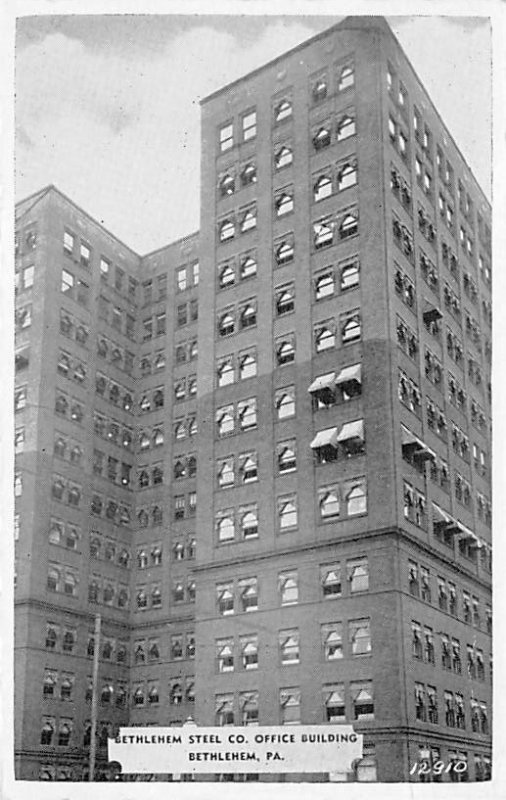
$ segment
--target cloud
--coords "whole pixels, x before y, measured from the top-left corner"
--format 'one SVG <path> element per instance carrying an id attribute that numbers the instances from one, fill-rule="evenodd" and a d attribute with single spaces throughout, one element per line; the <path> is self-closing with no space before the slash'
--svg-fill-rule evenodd
<path id="1" fill-rule="evenodd" d="M 18 139 L 18 189 L 21 197 L 47 183 L 55 183 L 133 246 L 142 251 L 155 248 L 199 226 L 200 99 L 311 36 L 315 29 L 295 21 L 266 24 L 264 34 L 248 47 L 229 32 L 200 24 L 169 40 L 161 53 L 132 59 L 115 48 L 94 53 L 81 42 L 58 31 L 28 45 L 18 54 L 16 115 L 21 134 Z M 34 146 L 27 148 L 29 138 Z"/>

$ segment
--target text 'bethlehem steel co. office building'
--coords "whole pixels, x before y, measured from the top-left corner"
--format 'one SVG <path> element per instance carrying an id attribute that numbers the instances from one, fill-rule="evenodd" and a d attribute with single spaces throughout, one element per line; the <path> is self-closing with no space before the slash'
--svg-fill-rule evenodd
<path id="1" fill-rule="evenodd" d="M 484 780 L 490 778 L 491 648 L 490 370 L 491 360 L 491 245 L 489 204 L 384 20 L 351 17 L 206 99 L 202 105 L 202 207 L 201 232 L 140 258 L 51 186 L 19 204 L 16 312 L 16 748 L 19 779 L 85 779 L 90 737 L 91 678 L 94 647 L 100 647 L 98 765 L 105 765 L 107 736 L 119 725 L 180 725 L 190 716 L 200 725 L 351 723 L 366 737 L 361 771 L 330 777 L 342 780 Z M 95 613 L 103 619 L 100 643 L 93 642 Z M 446 765 L 443 776 L 429 773 L 439 759 Z M 428 763 L 429 775 L 417 774 L 416 763 Z"/>

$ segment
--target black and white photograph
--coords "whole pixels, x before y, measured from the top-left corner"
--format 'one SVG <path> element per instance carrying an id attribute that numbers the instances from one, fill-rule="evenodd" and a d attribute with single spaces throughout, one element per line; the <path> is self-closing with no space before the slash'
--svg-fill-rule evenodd
<path id="1" fill-rule="evenodd" d="M 320 784 L 361 798 L 361 784 L 446 784 L 458 799 L 461 783 L 484 783 L 478 798 L 499 796 L 492 756 L 492 19 L 473 10 L 445 15 L 437 10 L 381 16 L 381 4 L 369 3 L 370 13 L 340 15 L 309 1 L 299 13 L 277 4 L 261 13 L 250 3 L 173 11 L 169 2 L 160 13 L 73 10 L 53 2 L 15 16 L 13 229 L 6 247 L 16 277 L 12 292 L 14 409 L 5 441 L 15 440 L 6 529 L 14 575 L 12 632 L 4 631 L 4 647 L 13 658 L 12 710 L 13 746 L 3 759 L 12 797 L 43 782 L 64 782 L 66 799 L 78 783 L 171 783 L 172 796 L 218 797 L 219 785 L 229 781 L 250 797 L 282 794 L 285 784 Z"/>

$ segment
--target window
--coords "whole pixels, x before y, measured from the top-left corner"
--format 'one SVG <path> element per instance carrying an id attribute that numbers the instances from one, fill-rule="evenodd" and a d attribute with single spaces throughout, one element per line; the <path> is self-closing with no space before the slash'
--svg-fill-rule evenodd
<path id="1" fill-rule="evenodd" d="M 296 446 L 295 439 L 278 444 L 276 448 L 278 470 L 281 475 L 289 472 L 295 471 L 297 466 L 296 457 Z"/>
<path id="2" fill-rule="evenodd" d="M 234 410 L 233 406 L 227 406 L 217 410 L 216 415 L 218 434 L 220 437 L 233 434 L 235 425 Z"/>
<path id="3" fill-rule="evenodd" d="M 280 530 L 285 530 L 289 528 L 293 528 L 297 526 L 298 517 L 297 512 L 296 497 L 289 498 L 278 500 L 278 514 Z"/>
<path id="4" fill-rule="evenodd" d="M 90 266 L 91 254 L 91 250 L 89 246 L 82 242 L 81 241 L 80 248 L 80 261 L 81 265 L 87 268 Z"/>
<path id="5" fill-rule="evenodd" d="M 251 483 L 258 479 L 258 473 L 256 453 L 249 453 L 241 456 L 240 461 L 240 470 L 241 480 L 243 484 Z"/>
<path id="6" fill-rule="evenodd" d="M 254 504 L 239 509 L 240 524 L 242 535 L 244 539 L 249 539 L 258 537 L 258 512 L 256 504 Z"/>
<path id="7" fill-rule="evenodd" d="M 234 642 L 233 638 L 228 638 L 226 639 L 220 639 L 216 641 L 216 656 L 218 672 L 222 673 L 234 671 Z"/>
<path id="8" fill-rule="evenodd" d="M 293 190 L 285 190 L 275 197 L 275 201 L 276 215 L 278 218 L 283 216 L 293 211 L 294 207 Z"/>
<path id="9" fill-rule="evenodd" d="M 256 302 L 250 301 L 245 305 L 241 308 L 239 318 L 241 330 L 250 327 L 255 326 L 257 321 L 257 313 Z"/>
<path id="10" fill-rule="evenodd" d="M 356 162 L 347 162 L 338 168 L 337 179 L 338 191 L 342 191 L 357 184 L 357 166 Z"/>
<path id="11" fill-rule="evenodd" d="M 320 150 L 330 145 L 331 141 L 331 135 L 329 127 L 323 126 L 316 130 L 314 134 L 312 139 L 315 150 Z"/>
<path id="12" fill-rule="evenodd" d="M 358 212 L 354 211 L 350 213 L 347 213 L 340 222 L 339 229 L 339 236 L 341 240 L 352 237 L 358 233 Z"/>
<path id="13" fill-rule="evenodd" d="M 257 266 L 256 255 L 251 253 L 241 256 L 239 268 L 241 280 L 245 280 L 251 278 L 255 276 L 257 272 Z"/>
<path id="14" fill-rule="evenodd" d="M 233 147 L 234 143 L 233 123 L 227 123 L 220 128 L 219 133 L 219 137 L 220 151 L 225 152 Z"/>
<path id="15" fill-rule="evenodd" d="M 294 258 L 294 246 L 293 233 L 275 244 L 275 257 L 276 263 L 280 266 L 291 262 Z"/>
<path id="16" fill-rule="evenodd" d="M 241 657 L 242 665 L 245 670 L 258 669 L 258 638 L 257 634 L 252 634 L 240 637 Z"/>
<path id="17" fill-rule="evenodd" d="M 346 114 L 338 121 L 337 130 L 337 140 L 342 141 L 356 133 L 356 126 L 355 119 L 353 116 Z"/>
<path id="18" fill-rule="evenodd" d="M 332 182 L 332 178 L 328 175 L 320 175 L 316 181 L 313 186 L 313 200 L 316 202 L 320 201 L 332 195 L 333 187 Z"/>
<path id="19" fill-rule="evenodd" d="M 340 269 L 340 286 L 342 292 L 356 287 L 359 285 L 359 261 L 354 259 L 350 262 L 343 265 Z"/>
<path id="20" fill-rule="evenodd" d="M 329 219 L 324 219 L 317 222 L 313 223 L 313 238 L 315 249 L 322 249 L 333 244 L 334 234 L 334 223 Z"/>
<path id="21" fill-rule="evenodd" d="M 276 169 L 280 169 L 284 167 L 289 166 L 293 161 L 293 152 L 291 148 L 286 145 L 282 145 L 275 153 L 275 165 Z"/>
<path id="22" fill-rule="evenodd" d="M 340 660 L 343 656 L 342 623 L 340 622 L 335 622 L 322 625 L 321 628 L 322 641 L 324 660 L 327 661 Z"/>
<path id="23" fill-rule="evenodd" d="M 257 423 L 257 412 L 256 399 L 252 397 L 251 399 L 239 402 L 237 407 L 239 424 L 242 431 L 256 427 Z"/>
<path id="24" fill-rule="evenodd" d="M 225 219 L 219 223 L 219 238 L 220 242 L 224 242 L 234 238 L 235 234 L 235 222 L 231 219 Z"/>
<path id="25" fill-rule="evenodd" d="M 288 286 L 277 290 L 275 296 L 275 303 L 277 316 L 282 316 L 293 311 L 295 304 L 295 293 L 293 283 Z"/>
<path id="26" fill-rule="evenodd" d="M 366 655 L 370 653 L 372 648 L 371 645 L 370 620 L 366 618 L 365 619 L 355 620 L 350 620 L 348 624 L 349 643 L 351 654 L 355 656 Z"/>
<path id="27" fill-rule="evenodd" d="M 355 342 L 361 340 L 361 320 L 359 314 L 351 314 L 344 317 L 341 330 L 342 340 L 343 344 Z"/>
<path id="28" fill-rule="evenodd" d="M 242 120 L 242 130 L 243 140 L 247 141 L 256 136 L 256 111 L 254 110 L 243 115 Z"/>
<path id="29" fill-rule="evenodd" d="M 318 301 L 333 296 L 335 287 L 334 276 L 332 269 L 318 275 L 315 281 L 315 299 Z"/>
<path id="30" fill-rule="evenodd" d="M 229 584 L 218 584 L 216 588 L 218 612 L 221 616 L 234 614 L 234 601 L 233 586 L 230 582 Z"/>
<path id="31" fill-rule="evenodd" d="M 277 390 L 275 396 L 275 405 L 278 419 L 280 420 L 295 416 L 295 389 L 294 385 L 280 390 Z"/>
<path id="32" fill-rule="evenodd" d="M 335 347 L 336 341 L 335 327 L 332 321 L 328 322 L 315 328 L 314 334 L 315 338 L 315 348 L 317 353 L 323 352 L 327 350 Z"/>
<path id="33" fill-rule="evenodd" d="M 299 649 L 299 634 L 298 629 L 292 629 L 288 630 L 280 630 L 278 636 L 278 641 L 280 661 L 281 665 L 287 665 L 298 664 L 300 656 Z"/>
<path id="34" fill-rule="evenodd" d="M 227 312 L 219 318 L 218 327 L 218 332 L 221 337 L 224 337 L 233 334 L 235 331 L 235 321 L 233 313 Z"/>
<path id="35" fill-rule="evenodd" d="M 298 574 L 295 572 L 280 573 L 278 577 L 278 589 L 280 596 L 280 602 L 282 606 L 287 605 L 292 605 L 298 603 L 299 598 L 298 581 Z"/>
<path id="36" fill-rule="evenodd" d="M 248 612 L 256 611 L 258 608 L 258 587 L 256 578 L 248 578 L 239 580 L 238 584 L 241 602 L 241 607 L 243 611 Z"/>
<path id="37" fill-rule="evenodd" d="M 219 184 L 219 188 L 220 196 L 224 197 L 232 195 L 235 191 L 235 181 L 233 175 L 227 173 L 220 179 Z M 184 270 L 184 287 L 180 287 L 178 283 L 178 288 L 181 290 L 186 287 L 186 270 Z"/>
<path id="38" fill-rule="evenodd" d="M 256 210 L 256 206 L 252 206 L 243 212 L 240 218 L 240 229 L 242 233 L 244 233 L 257 227 L 257 223 Z"/>
<path id="39" fill-rule="evenodd" d="M 322 591 L 324 599 L 332 599 L 341 596 L 342 591 L 341 576 L 341 568 L 339 562 L 321 567 L 320 570 L 320 578 L 322 587 Z"/>
<path id="40" fill-rule="evenodd" d="M 295 359 L 295 345 L 293 335 L 291 337 L 276 341 L 276 359 L 279 366 L 293 362 Z"/>
<path id="41" fill-rule="evenodd" d="M 256 352 L 252 351 L 239 356 L 239 378 L 243 380 L 251 377 L 255 377 L 257 373 L 257 367 Z"/>
<path id="42" fill-rule="evenodd" d="M 290 100 L 285 98 L 275 106 L 274 113 L 274 119 L 276 123 L 280 122 L 291 117 L 293 112 L 292 104 Z"/>
<path id="43" fill-rule="evenodd" d="M 242 186 L 246 186 L 257 182 L 257 171 L 256 166 L 254 162 L 251 161 L 246 163 L 242 169 L 240 174 L 241 182 Z M 256 218 L 255 220 L 255 226 L 256 224 Z"/>
<path id="44" fill-rule="evenodd" d="M 344 688 L 344 684 L 334 684 L 332 685 L 327 685 L 323 687 L 324 700 L 325 718 L 325 722 L 340 722 L 344 721 L 346 716 Z"/>
<path id="45" fill-rule="evenodd" d="M 218 513 L 216 526 L 219 542 L 230 541 L 235 538 L 235 525 L 233 511 L 223 511 Z"/>
<path id="46" fill-rule="evenodd" d="M 353 707 L 353 716 L 356 721 L 365 721 L 374 719 L 374 711 L 373 688 L 371 681 L 361 681 L 350 683 L 350 692 L 352 697 Z"/>
<path id="47" fill-rule="evenodd" d="M 349 583 L 351 593 L 356 593 L 366 591 L 369 589 L 369 569 L 367 556 L 355 559 L 354 559 L 347 562 L 347 576 Z"/>
<path id="48" fill-rule="evenodd" d="M 74 285 L 74 277 L 71 273 L 64 269 L 62 269 L 61 285 L 61 289 L 62 293 L 69 294 L 72 292 Z"/>
<path id="49" fill-rule="evenodd" d="M 300 724 L 300 690 L 292 688 L 290 689 L 280 689 L 280 721 L 282 725 Z"/>
<path id="50" fill-rule="evenodd" d="M 348 63 L 342 67 L 338 72 L 338 80 L 337 87 L 339 92 L 343 91 L 354 86 L 354 67 L 353 63 Z"/>

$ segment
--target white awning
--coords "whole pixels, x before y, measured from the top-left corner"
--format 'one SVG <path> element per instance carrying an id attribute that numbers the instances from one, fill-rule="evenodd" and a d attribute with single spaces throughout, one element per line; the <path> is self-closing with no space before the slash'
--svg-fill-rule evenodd
<path id="1" fill-rule="evenodd" d="M 354 439 L 364 440 L 364 423 L 363 419 L 350 422 L 344 424 L 337 438 L 337 442 L 343 442 Z"/>
<path id="2" fill-rule="evenodd" d="M 308 389 L 308 393 L 315 393 L 324 389 L 333 389 L 335 384 L 335 372 L 331 372 L 317 377 L 311 384 Z"/>
<path id="3" fill-rule="evenodd" d="M 473 546 L 481 547 L 481 540 L 475 534 L 472 530 L 468 528 L 459 521 L 456 522 L 459 528 L 458 535 L 460 539 L 470 539 Z"/>
<path id="4" fill-rule="evenodd" d="M 432 505 L 433 509 L 434 521 L 436 523 L 441 523 L 445 524 L 445 531 L 448 533 L 458 533 L 461 528 L 461 523 L 457 522 L 452 516 L 435 503 L 433 501 Z"/>
<path id="5" fill-rule="evenodd" d="M 418 458 L 425 460 L 436 460 L 436 453 L 430 448 L 420 439 L 401 423 L 402 437 L 402 446 L 405 447 L 412 448 L 414 455 Z"/>
<path id="6" fill-rule="evenodd" d="M 354 381 L 361 384 L 362 380 L 362 364 L 357 364 L 355 365 L 349 366 L 342 369 L 338 375 L 335 381 L 336 385 L 339 385 Z"/>
<path id="7" fill-rule="evenodd" d="M 326 429 L 318 432 L 313 440 L 310 445 L 312 449 L 315 449 L 326 446 L 331 446 L 335 448 L 337 447 L 338 438 L 337 433 L 337 429 L 335 426 L 334 428 Z"/>

